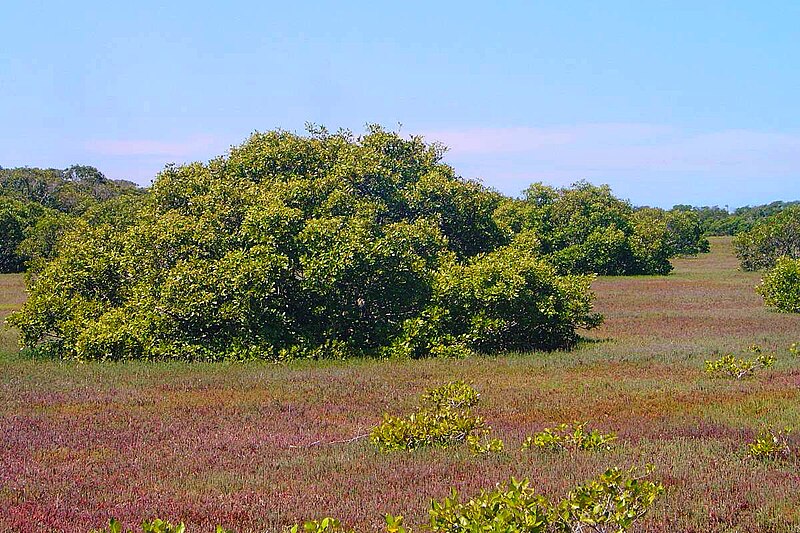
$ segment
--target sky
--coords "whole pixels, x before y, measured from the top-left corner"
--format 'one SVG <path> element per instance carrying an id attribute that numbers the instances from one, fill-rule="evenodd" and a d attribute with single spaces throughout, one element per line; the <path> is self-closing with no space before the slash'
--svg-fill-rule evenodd
<path id="1" fill-rule="evenodd" d="M 252 132 L 279 128 L 302 133 L 307 122 L 362 132 L 368 122 L 449 146 L 445 159 L 464 178 L 476 178 L 508 195 L 516 195 L 534 181 L 563 187 L 581 179 L 610 184 L 616 194 L 637 204 L 667 207 L 680 203 L 737 207 L 800 197 L 800 1 L 651 1 L 345 2 L 196 1 L 80 2 L 4 0 L 0 28 L 0 166 L 66 167 L 78 163 L 96 166 L 108 176 L 149 185 L 165 164 L 208 160 L 245 141 Z"/>

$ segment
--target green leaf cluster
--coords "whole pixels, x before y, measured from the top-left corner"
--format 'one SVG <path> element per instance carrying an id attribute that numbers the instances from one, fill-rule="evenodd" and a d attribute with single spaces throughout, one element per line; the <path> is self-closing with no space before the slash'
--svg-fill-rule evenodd
<path id="1" fill-rule="evenodd" d="M 552 503 L 531 488 L 528 480 L 519 481 L 512 478 L 507 484 L 491 491 L 484 491 L 478 496 L 466 502 L 461 502 L 455 490 L 441 502 L 433 502 L 430 512 L 430 530 L 436 532 L 483 531 L 540 533 L 586 531 L 624 531 L 631 527 L 635 521 L 643 517 L 664 489 L 662 485 L 642 478 L 653 471 L 649 467 L 643 477 L 637 477 L 635 468 L 627 471 L 612 467 L 593 480 L 577 487 L 558 503 Z"/>
<path id="2" fill-rule="evenodd" d="M 561 424 L 553 428 L 546 428 L 542 431 L 526 438 L 521 446 L 523 450 L 537 448 L 550 451 L 604 450 L 610 450 L 617 437 L 614 433 L 603 434 L 598 429 L 586 430 L 586 422 L 576 422 L 572 424 Z"/>
<path id="3" fill-rule="evenodd" d="M 353 530 L 346 530 L 338 519 L 331 517 L 325 517 L 321 519 L 305 521 L 302 525 L 296 524 L 288 528 L 289 533 L 353 533 Z"/>
<path id="4" fill-rule="evenodd" d="M 142 191 L 133 183 L 108 179 L 94 167 L 75 165 L 65 170 L 28 168 L 0 169 L 0 273 L 28 270 L 35 272 L 42 268 L 45 262 L 54 256 L 58 238 L 80 216 L 92 217 L 91 210 L 95 213 L 102 210 L 102 205 L 112 200 L 124 198 L 134 200 Z"/>
<path id="5" fill-rule="evenodd" d="M 713 376 L 731 378 L 739 380 L 753 375 L 756 370 L 768 368 L 774 364 L 776 360 L 776 356 L 772 353 L 761 353 L 760 347 L 754 346 L 750 350 L 758 355 L 753 358 L 738 358 L 731 354 L 726 354 L 715 360 L 709 360 L 705 361 L 705 372 Z"/>
<path id="6" fill-rule="evenodd" d="M 788 441 L 791 430 L 789 427 L 782 430 L 776 430 L 770 427 L 765 427 L 760 429 L 751 443 L 748 443 L 748 454 L 757 459 L 775 460 L 783 457 L 787 457 L 791 454 L 791 450 Z"/>
<path id="7" fill-rule="evenodd" d="M 774 266 L 764 274 L 761 284 L 756 287 L 756 291 L 763 296 L 765 305 L 776 308 L 780 311 L 794 313 L 800 313 L 800 258 L 794 259 L 785 256 L 778 259 Z"/>
<path id="8" fill-rule="evenodd" d="M 738 234 L 733 241 L 735 250 L 743 270 L 752 271 L 772 268 L 784 256 L 793 259 L 800 259 L 800 205 L 794 205 L 780 211 L 775 214 L 760 221 L 748 231 Z"/>
<path id="9" fill-rule="evenodd" d="M 17 250 L 19 246 L 23 241 L 29 228 L 35 224 L 37 219 L 44 214 L 45 209 L 33 203 L 6 196 L 0 195 L 0 273 L 18 272 L 23 269 L 26 257 Z"/>
<path id="10" fill-rule="evenodd" d="M 152 520 L 145 520 L 141 525 L 141 533 L 186 533 L 186 527 L 184 523 L 174 525 L 167 521 L 156 518 Z M 111 518 L 106 528 L 91 531 L 91 533 L 125 533 L 121 524 L 117 519 Z M 215 533 L 232 533 L 221 526 L 217 525 L 215 529 Z M 132 533 L 130 529 L 126 533 Z"/>
<path id="11" fill-rule="evenodd" d="M 482 418 L 473 414 L 470 409 L 479 401 L 479 394 L 475 389 L 463 382 L 457 381 L 427 391 L 423 394 L 420 406 L 417 411 L 407 416 L 396 416 L 385 414 L 382 422 L 370 432 L 370 441 L 381 451 L 410 450 L 427 447 L 446 448 L 467 442 L 472 452 L 477 455 L 502 450 L 502 443 L 495 439 L 483 444 L 480 438 L 489 433 L 490 429 Z"/>
<path id="12" fill-rule="evenodd" d="M 698 217 L 690 212 L 667 211 L 650 208 L 634 209 L 630 203 L 614 197 L 608 186 L 595 186 L 582 181 L 568 188 L 556 189 L 537 183 L 530 186 L 521 200 L 507 200 L 494 212 L 498 223 L 508 231 L 519 246 L 544 257 L 558 268 L 559 273 L 593 273 L 603 275 L 666 274 L 672 269 L 669 259 L 674 256 L 694 254 L 708 250 L 708 242 L 703 236 Z"/>

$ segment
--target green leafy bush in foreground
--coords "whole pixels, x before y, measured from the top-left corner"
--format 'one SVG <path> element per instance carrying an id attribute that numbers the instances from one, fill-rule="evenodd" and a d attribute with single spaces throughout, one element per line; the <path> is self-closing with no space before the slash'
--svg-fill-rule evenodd
<path id="1" fill-rule="evenodd" d="M 461 502 L 455 491 L 440 503 L 433 501 L 430 513 L 430 530 L 436 532 L 478 531 L 517 532 L 535 533 L 589 531 L 606 532 L 626 530 L 637 520 L 644 516 L 649 508 L 663 491 L 663 486 L 636 476 L 636 471 L 612 468 L 590 481 L 573 489 L 562 501 L 555 503 L 536 493 L 529 485 L 528 480 L 518 481 L 513 479 L 506 484 L 491 491 L 484 491 L 478 496 L 466 502 Z M 644 475 L 649 475 L 652 470 L 648 469 Z"/>
<path id="2" fill-rule="evenodd" d="M 760 285 L 755 288 L 764 298 L 765 305 L 786 312 L 800 313 L 800 259 L 793 259 L 786 257 L 780 257 L 774 267 L 765 274 Z"/>
<path id="3" fill-rule="evenodd" d="M 600 317 L 592 312 L 591 277 L 562 275 L 548 262 L 513 240 L 493 216 L 503 197 L 476 182 L 461 179 L 442 160 L 443 148 L 414 136 L 408 140 L 373 125 L 363 137 L 315 129 L 306 137 L 280 131 L 254 134 L 247 142 L 209 163 L 166 167 L 126 222 L 81 219 L 59 236 L 50 259 L 39 266 L 29 285 L 30 299 L 8 321 L 20 329 L 23 346 L 60 357 L 87 360 L 155 359 L 217 360 L 222 359 L 373 356 L 427 357 L 433 355 L 459 356 L 477 351 L 565 348 L 577 341 L 577 329 L 597 326 Z"/>
<path id="4" fill-rule="evenodd" d="M 614 433 L 604 434 L 595 429 L 590 431 L 585 429 L 587 422 L 575 422 L 573 425 L 561 424 L 553 428 L 546 428 L 542 431 L 526 438 L 522 445 L 522 450 L 537 448 L 545 450 L 554 451 L 599 450 L 610 450 L 613 442 L 617 438 Z"/>

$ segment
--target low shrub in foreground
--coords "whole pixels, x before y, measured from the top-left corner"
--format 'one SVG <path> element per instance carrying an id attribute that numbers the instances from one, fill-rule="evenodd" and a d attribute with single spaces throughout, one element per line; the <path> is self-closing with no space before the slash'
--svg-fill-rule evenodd
<path id="1" fill-rule="evenodd" d="M 779 258 L 774 267 L 765 274 L 760 285 L 755 290 L 763 296 L 765 305 L 785 312 L 800 313 L 800 259 L 793 259 L 786 257 Z"/>
<path id="2" fill-rule="evenodd" d="M 462 503 L 455 491 L 440 503 L 433 502 L 430 512 L 430 530 L 436 532 L 473 531 L 532 532 L 564 532 L 585 531 L 608 532 L 625 530 L 644 515 L 663 490 L 663 485 L 642 479 L 653 471 L 648 467 L 643 477 L 636 477 L 634 469 L 626 471 L 618 468 L 612 468 L 590 481 L 575 488 L 560 502 L 552 503 L 532 489 L 527 480 L 519 481 L 513 479 L 492 491 L 485 491 L 467 502 Z"/>
<path id="3" fill-rule="evenodd" d="M 426 390 L 421 399 L 421 405 L 416 412 L 408 416 L 395 416 L 386 414 L 382 423 L 375 427 L 370 434 L 370 441 L 382 451 L 401 450 L 410 450 L 426 447 L 448 447 L 467 442 L 472 453 L 479 454 L 502 450 L 502 443 L 495 438 L 483 443 L 481 439 L 487 435 L 491 429 L 482 418 L 471 413 L 470 408 L 479 402 L 479 393 L 472 387 L 461 381 L 455 381 L 437 388 Z"/>
<path id="4" fill-rule="evenodd" d="M 546 428 L 542 431 L 526 438 L 522 445 L 522 450 L 537 448 L 552 451 L 600 450 L 610 450 L 613 442 L 617 438 L 614 433 L 604 434 L 595 429 L 590 431 L 585 430 L 586 422 L 576 422 L 572 424 L 561 424 L 553 428 Z"/>
<path id="5" fill-rule="evenodd" d="M 789 457 L 792 453 L 788 442 L 788 438 L 791 432 L 789 428 L 782 430 L 775 430 L 772 428 L 762 428 L 755 437 L 753 442 L 748 444 L 748 454 L 752 457 L 759 459 L 767 459 L 772 460 Z"/>
<path id="6" fill-rule="evenodd" d="M 705 368 L 706 373 L 716 377 L 724 377 L 736 379 L 742 379 L 753 375 L 757 369 L 765 369 L 771 366 L 775 363 L 776 359 L 775 355 L 771 353 L 763 353 L 760 347 L 754 345 L 749 350 L 757 356 L 753 358 L 737 358 L 732 354 L 727 354 L 715 360 L 705 360 Z"/>

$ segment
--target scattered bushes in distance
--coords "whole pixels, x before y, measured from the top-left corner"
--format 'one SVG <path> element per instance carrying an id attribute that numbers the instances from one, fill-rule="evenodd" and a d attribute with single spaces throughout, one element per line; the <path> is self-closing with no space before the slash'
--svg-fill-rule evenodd
<path id="1" fill-rule="evenodd" d="M 617 437 L 614 433 L 604 434 L 595 429 L 589 431 L 585 429 L 587 422 L 576 422 L 572 424 L 561 424 L 553 428 L 546 428 L 542 431 L 526 438 L 521 446 L 523 450 L 537 448 L 550 451 L 604 450 L 610 450 Z"/>
<path id="2" fill-rule="evenodd" d="M 560 273 L 593 273 L 603 275 L 666 274 L 672 269 L 668 259 L 677 255 L 692 254 L 707 250 L 707 242 L 701 231 L 698 218 L 691 213 L 671 212 L 650 208 L 635 210 L 630 203 L 614 197 L 608 185 L 598 187 L 585 182 L 579 182 L 568 188 L 556 189 L 537 183 L 530 186 L 521 200 L 507 199 L 497 210 L 495 216 L 499 223 L 512 234 L 517 245 L 545 258 L 556 266 Z"/>
<path id="3" fill-rule="evenodd" d="M 717 206 L 709 206 L 695 207 L 683 204 L 674 206 L 671 211 L 684 211 L 691 212 L 698 217 L 704 235 L 731 236 L 750 230 L 760 221 L 790 207 L 800 205 L 798 201 L 788 202 L 777 201 L 762 205 L 739 207 L 730 213 L 726 205 L 724 209 Z"/>
<path id="4" fill-rule="evenodd" d="M 743 270 L 750 271 L 772 268 L 780 258 L 784 256 L 794 259 L 800 259 L 800 205 L 794 205 L 756 223 L 749 231 L 738 234 L 733 241 L 737 256 Z"/>
<path id="5" fill-rule="evenodd" d="M 737 358 L 732 354 L 726 354 L 715 360 L 705 360 L 705 369 L 706 373 L 716 377 L 725 377 L 739 380 L 753 375 L 757 369 L 765 369 L 773 365 L 776 360 L 776 356 L 772 353 L 763 353 L 761 348 L 757 345 L 750 346 L 750 352 L 756 356 L 752 358 Z"/>
<path id="6" fill-rule="evenodd" d="M 772 307 L 784 312 L 800 313 L 800 258 L 794 259 L 785 256 L 778 259 L 774 266 L 763 276 L 761 284 L 756 287 L 756 291 L 763 296 L 765 305 Z"/>
<path id="7" fill-rule="evenodd" d="M 67 213 L 80 214 L 93 205 L 119 196 L 131 194 L 140 194 L 144 191 L 134 183 L 124 180 L 111 180 L 96 168 L 85 165 L 74 165 L 65 169 L 47 169 L 23 167 L 13 168 L 0 168 L 0 194 L 37 204 L 43 207 Z"/>
<path id="8" fill-rule="evenodd" d="M 121 206 L 93 219 L 80 218 L 52 244 L 35 245 L 43 258 L 29 284 L 30 298 L 8 321 L 20 329 L 23 346 L 59 357 L 86 360 L 157 359 L 207 360 L 263 358 L 272 360 L 367 355 L 412 357 L 457 356 L 486 351 L 567 348 L 577 340 L 576 329 L 595 327 L 601 318 L 591 311 L 590 277 L 563 274 L 530 250 L 535 237 L 513 236 L 495 217 L 505 198 L 475 182 L 460 179 L 442 160 L 443 148 L 416 137 L 407 140 L 373 125 L 363 137 L 313 127 L 307 137 L 280 131 L 254 134 L 247 142 L 207 164 L 168 166 L 130 212 Z M 592 205 L 579 198 L 596 196 L 629 214 L 630 210 L 606 190 L 576 190 L 575 205 Z M 559 214 L 552 223 L 569 223 L 570 216 Z"/>
<path id="9" fill-rule="evenodd" d="M 479 400 L 479 395 L 475 389 L 460 380 L 426 391 L 422 396 L 421 405 L 415 413 L 405 417 L 385 414 L 383 422 L 374 428 L 370 434 L 370 441 L 382 451 L 409 450 L 427 447 L 435 447 L 444 448 L 466 443 L 473 454 L 478 455 L 502 450 L 502 442 L 497 439 L 482 440 L 491 430 L 482 418 L 473 414 L 470 410 Z"/>
<path id="10" fill-rule="evenodd" d="M 777 431 L 769 427 L 765 427 L 760 430 L 755 437 L 753 442 L 748 444 L 748 454 L 752 457 L 759 459 L 763 459 L 774 460 L 791 456 L 791 450 L 789 446 L 788 439 L 791 432 L 789 428 Z"/>

